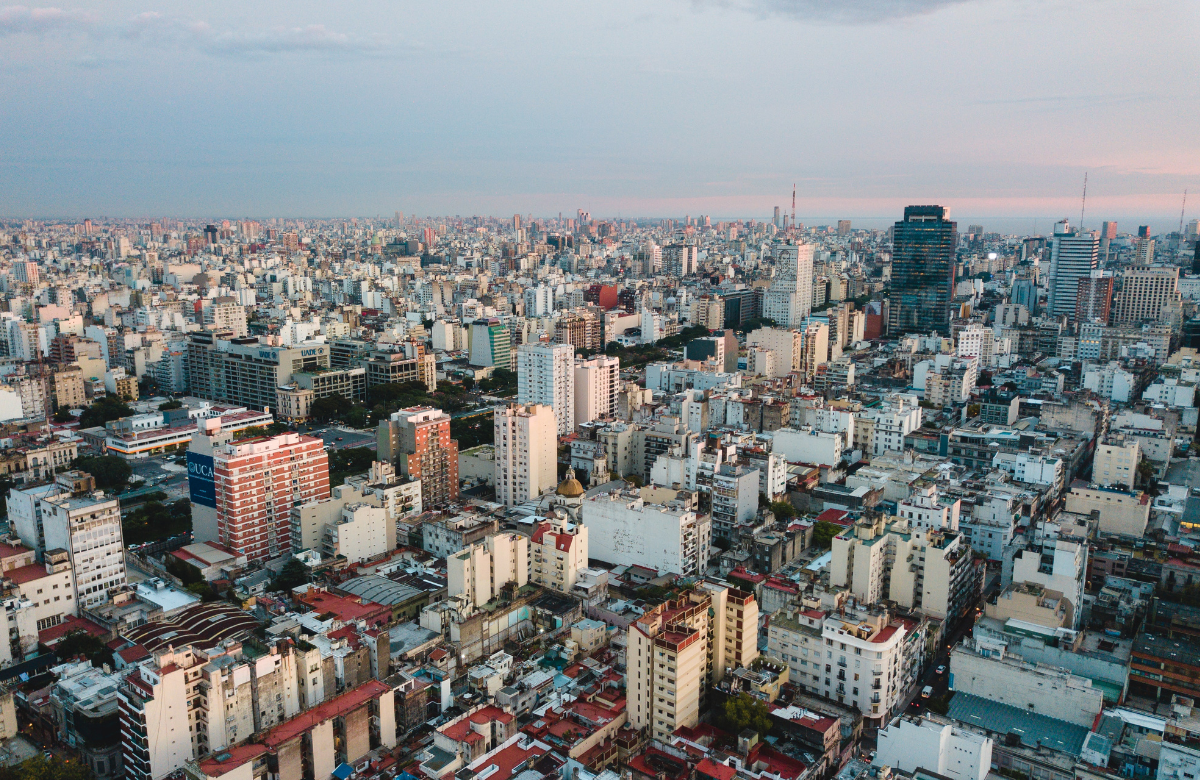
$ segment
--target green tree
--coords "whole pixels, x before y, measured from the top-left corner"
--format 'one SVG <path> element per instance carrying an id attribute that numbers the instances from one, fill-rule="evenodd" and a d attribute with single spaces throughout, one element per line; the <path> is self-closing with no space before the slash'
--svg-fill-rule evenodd
<path id="1" fill-rule="evenodd" d="M 766 704 L 760 700 L 746 693 L 741 693 L 735 697 L 730 697 L 726 699 L 721 708 L 721 726 L 735 736 L 746 729 L 750 729 L 758 733 L 760 737 L 767 735 L 771 729 L 772 725 L 771 717 Z"/>
<path id="2" fill-rule="evenodd" d="M 798 513 L 794 506 L 789 501 L 780 500 L 771 502 L 769 505 L 771 511 L 779 521 L 785 521 L 796 516 Z"/>
<path id="3" fill-rule="evenodd" d="M 362 473 L 368 470 L 376 457 L 375 450 L 365 447 L 335 450 L 329 453 L 329 460 L 330 482 L 331 487 L 342 485 L 346 477 Z"/>
<path id="4" fill-rule="evenodd" d="M 821 521 L 816 524 L 813 533 L 813 546 L 822 549 L 827 549 L 831 548 L 833 538 L 843 531 L 842 527 L 832 523 Z"/>
<path id="5" fill-rule="evenodd" d="M 283 567 L 278 576 L 273 579 L 267 589 L 273 591 L 287 591 L 311 581 L 311 573 L 308 567 L 297 558 L 291 558 Z"/>
<path id="6" fill-rule="evenodd" d="M 134 410 L 130 407 L 120 398 L 116 396 L 106 396 L 97 400 L 83 411 L 79 422 L 80 428 L 87 428 L 101 426 L 110 421 L 135 414 Z"/>
<path id="7" fill-rule="evenodd" d="M 73 415 L 71 415 L 70 410 L 66 408 L 60 408 L 55 411 L 53 418 L 54 422 L 59 423 L 68 423 L 74 421 L 75 419 Z"/>
<path id="8" fill-rule="evenodd" d="M 93 776 L 85 763 L 78 761 L 66 761 L 57 757 L 48 759 L 40 754 L 18 765 L 0 767 L 0 780 L 90 780 Z"/>
<path id="9" fill-rule="evenodd" d="M 124 540 L 127 545 L 138 544 L 161 540 L 182 534 L 191 530 L 190 502 L 184 499 L 172 504 L 169 508 L 158 501 L 149 501 L 126 515 L 122 522 Z"/>
<path id="10" fill-rule="evenodd" d="M 98 668 L 105 663 L 111 663 L 111 651 L 101 640 L 82 630 L 75 630 L 67 634 L 54 648 L 55 655 L 61 660 L 66 660 L 84 656 L 94 666 Z"/>
<path id="11" fill-rule="evenodd" d="M 158 408 L 159 411 L 166 411 L 183 408 L 182 402 L 176 399 L 172 399 L 162 404 Z"/>
<path id="12" fill-rule="evenodd" d="M 469 376 L 463 378 L 461 382 L 464 389 L 469 392 L 473 389 L 476 384 L 474 378 Z"/>
<path id="13" fill-rule="evenodd" d="M 218 596 L 213 590 L 209 583 L 204 581 L 189 583 L 186 587 L 187 591 L 201 598 L 203 604 L 218 600 Z"/>
<path id="14" fill-rule="evenodd" d="M 124 489 L 126 484 L 133 473 L 132 468 L 126 460 L 117 456 L 83 456 L 75 459 L 71 467 L 92 474 L 95 479 L 97 487 L 107 491 L 119 492 Z"/>
<path id="15" fill-rule="evenodd" d="M 310 414 L 317 422 L 326 422 L 341 418 L 350 407 L 350 401 L 340 394 L 332 394 L 313 401 L 310 408 Z"/>

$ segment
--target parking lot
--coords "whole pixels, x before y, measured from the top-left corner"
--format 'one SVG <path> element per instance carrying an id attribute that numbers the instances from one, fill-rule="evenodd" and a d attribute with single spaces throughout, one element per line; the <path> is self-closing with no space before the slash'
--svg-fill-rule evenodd
<path id="1" fill-rule="evenodd" d="M 367 447 L 373 450 L 377 447 L 375 434 L 342 427 L 328 427 L 311 431 L 309 435 L 321 438 L 327 449 L 349 449 Z"/>

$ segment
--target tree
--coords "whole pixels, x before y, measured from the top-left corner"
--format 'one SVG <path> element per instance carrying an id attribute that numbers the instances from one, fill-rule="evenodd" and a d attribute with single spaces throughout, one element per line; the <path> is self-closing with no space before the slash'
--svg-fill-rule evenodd
<path id="1" fill-rule="evenodd" d="M 95 479 L 97 487 L 114 492 L 119 492 L 124 489 L 127 482 L 133 473 L 132 468 L 126 460 L 117 456 L 83 456 L 75 459 L 71 467 L 92 474 Z"/>
<path id="2" fill-rule="evenodd" d="M 771 511 L 778 521 L 783 521 L 795 517 L 798 513 L 794 506 L 789 501 L 772 501 L 769 506 Z"/>
<path id="3" fill-rule="evenodd" d="M 97 400 L 82 412 L 79 422 L 80 428 L 87 428 L 101 426 L 110 421 L 135 414 L 134 410 L 130 407 L 120 398 L 116 396 L 106 396 Z"/>
<path id="4" fill-rule="evenodd" d="M 843 531 L 842 527 L 832 523 L 821 521 L 815 525 L 813 535 L 813 546 L 822 549 L 827 549 L 831 548 L 833 538 Z"/>
<path id="5" fill-rule="evenodd" d="M 75 419 L 73 415 L 71 415 L 70 410 L 66 408 L 60 408 L 55 411 L 53 418 L 54 422 L 59 423 L 68 423 L 74 421 Z"/>
<path id="6" fill-rule="evenodd" d="M 469 376 L 462 379 L 462 385 L 465 390 L 469 392 L 473 389 L 476 384 L 474 378 Z"/>
<path id="7" fill-rule="evenodd" d="M 172 399 L 162 404 L 158 408 L 159 411 L 166 411 L 183 408 L 182 402 L 177 399 Z"/>
<path id="8" fill-rule="evenodd" d="M 202 603 L 208 603 L 219 599 L 218 595 L 213 590 L 210 583 L 203 581 L 188 584 L 185 589 L 189 592 L 201 598 Z"/>
<path id="9" fill-rule="evenodd" d="M 337 419 L 341 419 L 342 415 L 350 408 L 350 401 L 339 394 L 334 394 L 313 400 L 310 409 L 311 416 L 319 422 L 326 422 Z"/>
<path id="10" fill-rule="evenodd" d="M 766 704 L 760 700 L 743 692 L 736 696 L 727 698 L 721 708 L 721 716 L 722 726 L 731 733 L 737 735 L 747 728 L 756 732 L 761 736 L 768 734 L 772 726 L 772 720 Z"/>
<path id="11" fill-rule="evenodd" d="M 354 448 L 330 451 L 329 458 L 330 486 L 342 485 L 346 477 L 367 471 L 376 457 L 375 451 L 366 447 Z"/>
<path id="12" fill-rule="evenodd" d="M 272 591 L 289 591 L 294 588 L 307 583 L 311 581 L 311 573 L 307 566 L 297 558 L 291 558 L 283 567 L 279 574 L 270 584 L 268 589 Z"/>
<path id="13" fill-rule="evenodd" d="M 39 754 L 16 766 L 0 767 L 0 780 L 90 780 L 93 776 L 85 761 L 66 761 L 56 757 L 47 759 L 44 755 Z"/>
<path id="14" fill-rule="evenodd" d="M 112 659 L 110 650 L 100 639 L 82 630 L 75 630 L 68 633 L 54 648 L 55 655 L 61 660 L 67 660 L 82 656 L 87 658 L 93 666 L 99 668 L 105 663 L 110 663 Z"/>

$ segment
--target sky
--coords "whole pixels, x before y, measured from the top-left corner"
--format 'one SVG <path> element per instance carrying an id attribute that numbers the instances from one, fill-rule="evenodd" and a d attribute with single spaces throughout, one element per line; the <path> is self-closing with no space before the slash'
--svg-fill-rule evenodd
<path id="1" fill-rule="evenodd" d="M 213 217 L 531 214 L 545 216 L 585 209 L 597 217 L 769 218 L 774 205 L 789 210 L 794 183 L 797 219 L 812 224 L 848 217 L 865 227 L 890 223 L 909 202 L 947 204 L 958 221 L 1013 232 L 1045 232 L 1056 218 L 1079 219 L 1084 176 L 1088 176 L 1085 227 L 1114 218 L 1123 230 L 1150 223 L 1156 232 L 1177 229 L 1184 188 L 1193 190 L 1187 220 L 1200 216 L 1200 5 L 1191 0 L 596 0 L 406 2 L 402 0 L 64 3 L 56 6 L 0 6 L 0 215 L 11 217 Z"/>

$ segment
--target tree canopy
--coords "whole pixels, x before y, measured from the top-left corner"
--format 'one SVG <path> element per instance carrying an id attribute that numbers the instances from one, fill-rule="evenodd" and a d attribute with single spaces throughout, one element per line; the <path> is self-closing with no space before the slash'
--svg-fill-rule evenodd
<path id="1" fill-rule="evenodd" d="M 124 489 L 133 472 L 132 468 L 126 460 L 117 456 L 85 456 L 76 458 L 71 467 L 86 472 L 94 477 L 98 488 L 108 491 L 119 492 Z"/>
<path id="2" fill-rule="evenodd" d="M 839 526 L 828 522 L 822 521 L 817 523 L 814 528 L 812 545 L 822 549 L 829 549 L 832 545 L 832 539 L 840 533 L 843 529 Z"/>
<path id="3" fill-rule="evenodd" d="M 311 579 L 311 573 L 308 567 L 297 558 L 292 558 L 285 563 L 280 573 L 269 585 L 269 590 L 274 591 L 290 590 L 301 585 L 308 583 Z"/>
<path id="4" fill-rule="evenodd" d="M 84 410 L 79 420 L 80 428 L 103 426 L 106 422 L 135 414 L 134 410 L 126 404 L 124 400 L 116 396 L 106 396 L 97 400 Z"/>
<path id="5" fill-rule="evenodd" d="M 772 726 L 771 716 L 766 704 L 760 700 L 744 692 L 736 696 L 727 698 L 721 707 L 720 720 L 723 728 L 735 735 L 746 729 L 750 729 L 758 733 L 761 737 L 769 733 Z"/>

